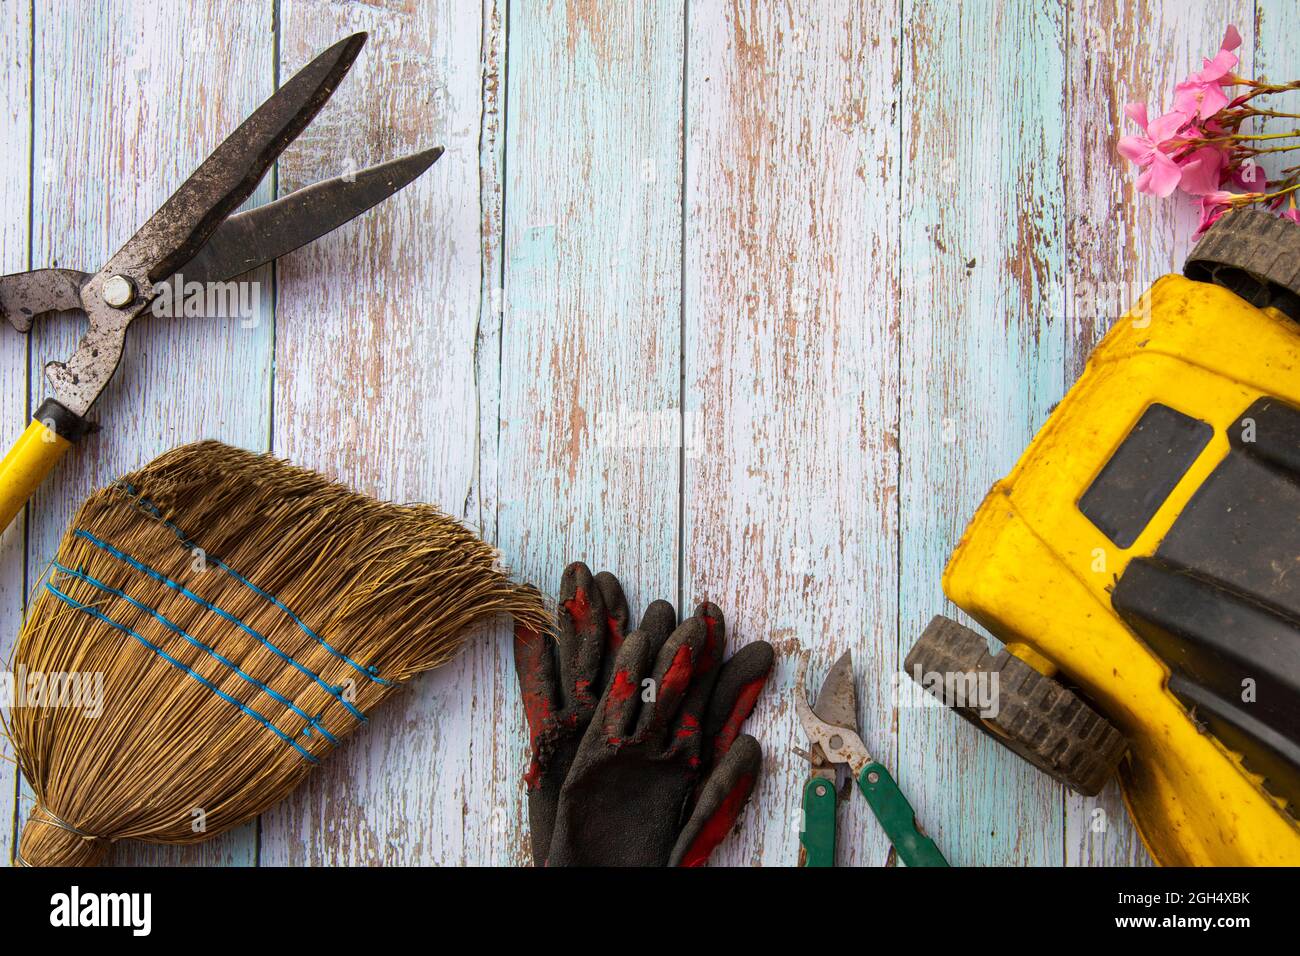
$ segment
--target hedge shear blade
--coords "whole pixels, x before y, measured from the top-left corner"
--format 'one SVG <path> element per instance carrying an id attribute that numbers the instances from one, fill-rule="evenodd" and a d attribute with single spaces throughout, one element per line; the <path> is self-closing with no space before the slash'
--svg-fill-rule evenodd
<path id="1" fill-rule="evenodd" d="M 441 148 L 429 149 L 364 171 L 317 184 L 243 214 L 231 215 L 249 197 L 280 154 L 311 122 L 344 78 L 365 43 L 366 33 L 357 33 L 331 46 L 296 73 L 229 135 L 124 245 L 95 273 L 50 268 L 0 277 L 0 312 L 18 332 L 28 332 L 37 318 L 50 311 L 85 310 L 90 326 L 68 361 L 48 363 L 44 371 L 52 394 L 38 409 L 30 426 L 0 464 L 0 530 L 4 529 L 69 445 L 93 428 L 84 417 L 100 397 L 121 361 L 128 326 L 152 306 L 170 279 L 183 278 L 186 284 L 225 281 L 285 254 L 342 225 L 414 180 L 441 156 Z"/>
<path id="2" fill-rule="evenodd" d="M 805 690 L 807 655 L 800 658 L 794 690 L 796 711 L 810 746 L 804 753 L 814 767 L 803 791 L 800 866 L 825 867 L 834 866 L 836 838 L 836 813 L 839 801 L 852 793 L 845 785 L 850 776 L 856 782 L 900 858 L 909 866 L 948 866 L 935 844 L 918 829 L 912 808 L 885 767 L 873 758 L 857 731 L 856 702 L 851 656 L 847 651 L 835 663 L 820 687 L 815 704 L 809 705 Z"/>

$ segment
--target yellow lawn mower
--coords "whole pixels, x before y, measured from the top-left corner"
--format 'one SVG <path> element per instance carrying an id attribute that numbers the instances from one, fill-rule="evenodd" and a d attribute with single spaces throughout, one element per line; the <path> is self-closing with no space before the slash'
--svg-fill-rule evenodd
<path id="1" fill-rule="evenodd" d="M 996 712 L 949 698 L 947 704 L 1025 759 L 1082 794 L 1095 795 L 1117 768 L 1129 811 L 1152 858 L 1165 865 L 1300 865 L 1300 344 L 1300 225 L 1267 213 L 1243 209 L 1225 215 L 1198 244 L 1179 275 L 1161 277 L 1093 350 L 1084 372 L 1006 477 L 993 485 L 955 549 L 942 580 L 946 595 L 1003 642 L 1004 650 L 993 654 L 982 636 L 946 617 L 933 620 L 905 660 L 908 674 L 998 674 Z"/>

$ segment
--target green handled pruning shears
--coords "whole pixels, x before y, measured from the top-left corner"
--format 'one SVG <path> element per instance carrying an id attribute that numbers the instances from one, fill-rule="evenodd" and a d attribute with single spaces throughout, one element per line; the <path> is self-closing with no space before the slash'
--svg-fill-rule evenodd
<path id="1" fill-rule="evenodd" d="M 845 652 L 830 670 L 812 706 L 808 702 L 805 690 L 807 656 L 800 659 L 796 682 L 796 712 L 811 744 L 807 752 L 795 750 L 810 761 L 814 769 L 803 791 L 800 865 L 811 867 L 834 866 L 836 835 L 836 813 L 840 796 L 851 774 L 902 861 L 908 866 L 949 866 L 933 841 L 918 829 L 913 809 L 884 765 L 874 760 L 857 732 L 856 697 L 850 652 Z"/>

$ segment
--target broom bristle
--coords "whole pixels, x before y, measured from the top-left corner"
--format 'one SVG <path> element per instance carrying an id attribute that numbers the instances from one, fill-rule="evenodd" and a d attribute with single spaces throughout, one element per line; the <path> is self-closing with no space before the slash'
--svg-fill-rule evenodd
<path id="1" fill-rule="evenodd" d="M 97 863 L 112 842 L 129 838 L 169 844 L 197 843 L 246 822 L 287 796 L 313 767 L 407 679 L 453 658 L 471 626 L 503 613 L 540 632 L 549 629 L 547 614 L 537 591 L 512 583 L 496 565 L 497 553 L 476 535 L 432 506 L 383 504 L 307 470 L 210 441 L 177 448 L 87 500 L 78 511 L 20 634 L 13 667 L 25 675 L 79 675 L 84 689 L 102 679 L 102 706 L 49 706 L 14 707 L 9 728 L 19 764 L 38 801 L 21 836 L 20 861 L 34 866 Z"/>

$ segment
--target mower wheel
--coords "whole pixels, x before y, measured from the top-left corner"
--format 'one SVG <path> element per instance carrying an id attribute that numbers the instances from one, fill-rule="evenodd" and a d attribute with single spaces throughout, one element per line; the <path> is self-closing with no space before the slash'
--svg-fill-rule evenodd
<path id="1" fill-rule="evenodd" d="M 1275 307 L 1291 318 L 1300 321 L 1300 224 L 1255 208 L 1228 211 L 1203 236 L 1185 262 L 1184 273 L 1190 279 L 1218 284 L 1259 308 Z"/>
<path id="2" fill-rule="evenodd" d="M 906 657 L 905 671 L 962 717 L 1042 771 L 1082 795 L 1095 796 L 1109 778 L 1127 748 L 1127 742 L 1112 724 L 1056 680 L 1044 675 L 1006 650 L 992 655 L 983 636 L 946 617 L 936 615 Z M 982 683 L 992 695 L 985 700 L 978 693 L 972 701 L 968 692 Z M 980 675 L 996 675 L 996 684 L 988 679 Z"/>

